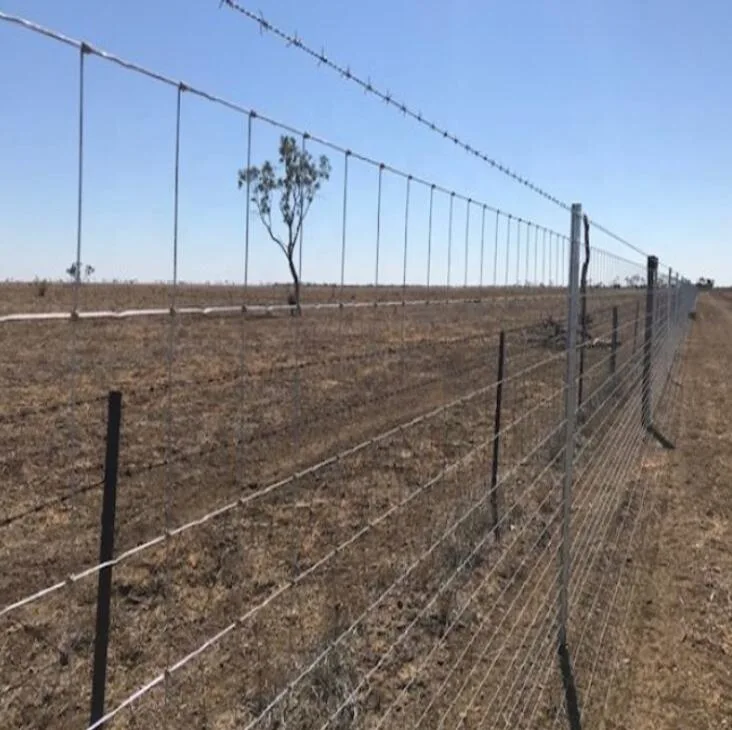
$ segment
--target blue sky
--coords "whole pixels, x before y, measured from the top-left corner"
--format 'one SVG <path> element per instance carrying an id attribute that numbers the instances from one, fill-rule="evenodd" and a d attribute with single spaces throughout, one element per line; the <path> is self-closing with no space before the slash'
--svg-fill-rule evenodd
<path id="1" fill-rule="evenodd" d="M 668 1 L 554 2 L 459 0 L 452 4 L 411 0 L 340 3 L 324 0 L 276 0 L 251 6 L 362 74 L 564 200 L 581 202 L 592 217 L 693 279 L 704 274 L 732 284 L 732 138 L 728 130 L 732 113 L 732 3 Z M 76 0 L 0 0 L 0 9 L 32 20 L 444 186 L 566 233 L 569 215 L 323 69 L 214 0 L 97 2 Z M 0 236 L 5 278 L 59 277 L 75 256 L 78 52 L 0 22 Z M 91 57 L 86 59 L 83 262 L 95 265 L 99 279 L 169 279 L 171 272 L 175 91 Z M 243 278 L 244 200 L 234 181 L 246 155 L 246 118 L 184 94 L 181 124 L 179 272 L 183 280 L 239 281 Z M 343 157 L 329 152 L 334 171 L 306 223 L 303 274 L 307 280 L 338 281 L 342 241 Z M 374 279 L 377 171 L 354 161 L 349 164 L 345 280 L 367 282 Z M 383 181 L 380 281 L 402 281 L 405 181 L 386 174 Z M 407 279 L 418 284 L 426 280 L 429 190 L 413 184 L 410 192 Z M 250 281 L 287 280 L 285 260 L 253 220 L 250 249 Z M 433 211 L 431 280 L 446 280 L 448 199 L 437 195 Z M 461 283 L 464 275 L 465 203 L 454 204 L 451 282 Z M 253 134 L 253 161 L 274 156 L 279 131 L 256 121 Z M 479 281 L 480 209 L 473 207 L 468 236 L 468 279 Z M 484 281 L 492 281 L 494 217 L 487 217 Z M 635 257 L 598 233 L 592 243 Z M 627 275 L 634 268 L 608 264 L 604 276 Z M 501 245 L 498 280 L 503 277 L 505 251 Z"/>

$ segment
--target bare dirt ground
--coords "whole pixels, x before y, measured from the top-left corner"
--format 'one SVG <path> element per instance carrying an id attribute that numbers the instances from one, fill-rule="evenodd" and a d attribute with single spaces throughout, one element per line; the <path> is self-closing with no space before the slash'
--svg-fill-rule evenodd
<path id="1" fill-rule="evenodd" d="M 558 290 L 459 291 L 463 304 L 440 304 L 447 294 L 415 290 L 307 288 L 305 301 L 382 302 L 378 307 L 309 310 L 299 319 L 286 311 L 116 320 L 4 324 L 0 330 L 2 353 L 0 545 L 3 607 L 97 562 L 106 391 L 121 388 L 124 404 L 115 554 L 119 555 L 149 540 L 159 539 L 114 568 L 107 708 L 111 708 L 221 631 L 228 632 L 116 716 L 111 728 L 239 728 L 255 721 L 264 728 L 349 727 L 480 727 L 487 712 L 501 728 L 552 720 L 561 698 L 554 659 L 563 395 L 564 353 L 547 344 L 542 319 L 566 320 L 566 293 Z M 0 727 L 20 728 L 85 728 L 88 710 L 97 575 L 92 573 L 0 618 Z M 623 449 L 626 417 L 637 427 L 641 294 L 632 290 L 599 290 L 588 297 L 594 336 L 609 339 L 612 305 L 620 311 L 616 380 L 609 381 L 609 351 L 603 346 L 586 351 L 586 416 L 580 424 L 580 468 Z M 589 467 L 578 478 L 577 539 L 589 558 L 591 588 L 618 556 L 605 554 L 591 518 L 602 503 L 621 537 L 640 508 L 621 489 L 625 472 L 617 468 L 603 483 Z M 498 330 L 507 328 L 499 503 L 502 538 L 491 529 L 495 517 L 486 484 L 490 478 Z M 82 286 L 82 308 L 167 307 L 165 286 Z M 69 311 L 71 288 L 54 285 L 40 298 L 32 285 L 7 285 L 1 311 Z M 240 289 L 180 287 L 178 305 L 241 304 Z M 188 524 L 224 505 L 226 511 L 165 540 L 165 530 Z M 283 290 L 254 290 L 257 301 L 283 302 Z"/>
<path id="2" fill-rule="evenodd" d="M 649 496 L 650 512 L 639 560 L 638 586 L 629 615 L 629 632 L 619 640 L 615 680 L 601 727 L 611 730 L 707 730 L 732 727 L 732 476 L 732 390 L 730 377 L 732 357 L 732 291 L 702 295 L 684 356 L 682 370 L 677 384 L 680 407 L 672 429 L 676 450 L 646 456 L 647 475 L 651 476 Z"/>

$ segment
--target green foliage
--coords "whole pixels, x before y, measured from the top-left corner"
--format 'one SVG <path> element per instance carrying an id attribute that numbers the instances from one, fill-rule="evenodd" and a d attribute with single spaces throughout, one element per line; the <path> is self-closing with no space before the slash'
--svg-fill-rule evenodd
<path id="1" fill-rule="evenodd" d="M 294 262 L 294 255 L 304 220 L 323 182 L 329 179 L 331 170 L 330 161 L 322 154 L 317 161 L 297 143 L 294 137 L 284 135 L 280 137 L 278 167 L 267 161 L 260 167 L 254 166 L 238 170 L 238 187 L 247 189 L 258 211 L 261 220 L 271 239 L 285 253 L 293 280 L 295 304 L 300 313 L 300 282 Z M 284 233 L 279 233 L 272 220 L 273 200 L 278 194 L 280 215 L 285 229 Z"/>

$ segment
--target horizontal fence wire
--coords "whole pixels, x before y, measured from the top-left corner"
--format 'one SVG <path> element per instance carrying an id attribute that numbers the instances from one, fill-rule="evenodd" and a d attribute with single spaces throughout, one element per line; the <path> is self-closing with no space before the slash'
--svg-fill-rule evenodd
<path id="1" fill-rule="evenodd" d="M 0 312 L 3 376 L 0 536 L 6 571 L 0 584 L 0 663 L 9 670 L 0 709 L 2 727 L 236 727 L 240 728 L 541 727 L 566 717 L 557 653 L 562 575 L 557 557 L 562 532 L 568 383 L 577 386 L 568 625 L 580 701 L 592 711 L 606 683 L 605 660 L 622 621 L 629 567 L 648 504 L 637 478 L 650 437 L 642 419 L 644 398 L 660 413 L 695 302 L 696 289 L 663 265 L 649 292 L 646 255 L 588 219 L 592 242 L 580 248 L 582 315 L 570 323 L 569 236 L 349 149 L 36 24 L 0 12 L 0 21 L 78 51 L 75 231 L 71 282 L 6 283 Z M 174 91 L 170 277 L 161 283 L 109 284 L 82 281 L 95 211 L 88 116 L 97 92 L 87 77 L 94 57 Z M 191 171 L 184 155 L 194 142 L 186 122 L 192 96 L 242 118 L 236 142 L 249 167 L 276 153 L 277 135 L 291 135 L 300 150 L 333 155 L 328 191 L 302 227 L 291 264 L 302 287 L 299 301 L 286 273 L 263 285 L 253 273 L 277 254 L 247 189 L 234 198 L 242 251 L 237 284 L 185 284 L 183 239 L 193 203 L 183 192 Z M 112 389 L 123 393 L 114 557 L 99 561 L 98 540 L 104 480 L 105 400 Z M 89 720 L 96 577 L 111 574 L 111 622 L 104 717 Z M 567 375 L 569 332 L 577 333 L 578 372 Z M 241 162 L 232 159 L 229 187 Z"/>
<path id="2" fill-rule="evenodd" d="M 176 527 L 126 551 L 113 560 L 96 564 L 78 573 L 72 575 L 31 595 L 25 597 L 0 609 L 0 617 L 14 610 L 62 589 L 66 585 L 95 575 L 100 569 L 116 565 L 133 556 L 162 543 L 168 538 L 176 536 L 203 525 L 227 513 L 281 489 L 294 482 L 344 460 L 397 434 L 402 434 L 417 426 L 489 393 L 501 385 L 512 384 L 547 366 L 563 359 L 564 353 L 556 353 L 523 368 L 499 381 L 492 382 L 447 403 L 386 430 L 306 468 L 244 496 L 235 501 L 220 506 L 195 519 Z M 528 408 L 502 429 L 505 434 L 533 417 L 544 404 L 562 394 L 564 387 L 560 385 L 555 391 Z M 200 458 L 203 454 L 199 452 L 183 458 Z M 156 465 L 162 467 L 169 465 L 169 460 Z M 578 347 L 593 347 L 589 341 Z M 99 485 L 95 484 L 82 489 L 89 490 Z M 143 471 L 149 471 L 152 466 L 148 464 Z M 602 361 L 595 366 L 602 365 Z M 8 520 L 18 519 L 13 517 Z"/>

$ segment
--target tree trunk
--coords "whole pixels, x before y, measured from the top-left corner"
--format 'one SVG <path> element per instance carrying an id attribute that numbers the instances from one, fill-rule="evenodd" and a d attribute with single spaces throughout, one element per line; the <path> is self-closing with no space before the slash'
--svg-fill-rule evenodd
<path id="1" fill-rule="evenodd" d="M 300 282 L 292 256 L 288 256 L 288 262 L 294 285 L 294 292 L 296 312 L 299 317 L 301 314 L 300 289 Z"/>

